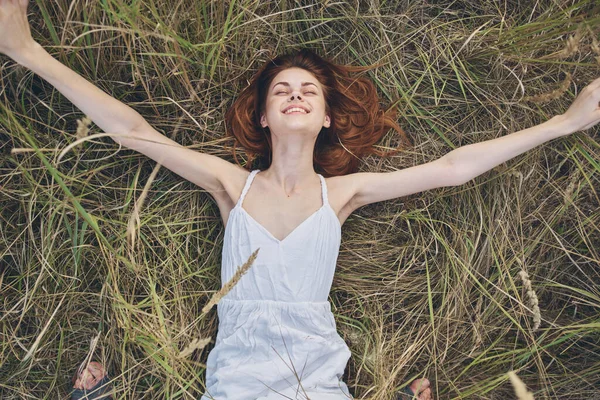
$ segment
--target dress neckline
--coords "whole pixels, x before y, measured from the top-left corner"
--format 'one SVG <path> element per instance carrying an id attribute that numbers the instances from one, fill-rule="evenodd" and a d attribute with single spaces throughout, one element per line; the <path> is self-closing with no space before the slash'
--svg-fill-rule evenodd
<path id="1" fill-rule="evenodd" d="M 252 171 L 248 177 L 244 188 L 236 206 L 245 215 L 268 236 L 279 244 L 281 244 L 288 240 L 298 230 L 312 219 L 329 205 L 326 187 L 326 183 L 323 176 L 321 174 L 317 174 L 319 177 L 321 185 L 322 201 L 322 206 L 306 218 L 282 239 L 277 238 L 267 229 L 246 211 L 242 205 L 245 197 L 255 177 L 260 172 L 261 171 L 257 169 Z M 335 216 L 337 221 L 339 222 L 337 216 Z"/>
<path id="2" fill-rule="evenodd" d="M 275 241 L 280 244 L 286 241 L 297 231 L 310 220 L 322 210 L 326 207 L 323 205 L 304 220 L 282 239 L 277 238 L 267 229 L 253 217 L 241 206 L 239 208 L 246 216 L 266 234 Z"/>

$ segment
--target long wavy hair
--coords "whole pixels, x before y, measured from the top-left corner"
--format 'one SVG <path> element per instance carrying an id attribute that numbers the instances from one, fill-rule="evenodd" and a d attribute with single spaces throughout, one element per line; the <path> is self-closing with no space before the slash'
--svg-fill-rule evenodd
<path id="1" fill-rule="evenodd" d="M 267 92 L 272 81 L 279 72 L 294 67 L 306 70 L 314 75 L 323 87 L 326 109 L 332 121 L 329 128 L 322 128 L 317 138 L 313 155 L 313 164 L 316 172 L 328 177 L 349 174 L 357 171 L 361 159 L 368 154 L 376 154 L 383 157 L 395 154 L 401 150 L 404 143 L 410 143 L 409 139 L 396 121 L 397 113 L 395 108 L 381 109 L 375 86 L 371 80 L 358 74 L 377 66 L 361 66 L 339 65 L 323 58 L 311 50 L 305 48 L 290 53 L 281 55 L 265 63 L 252 78 L 250 84 L 241 93 L 226 113 L 227 136 L 232 136 L 234 140 L 232 150 L 235 161 L 241 165 L 237 158 L 236 147 L 242 147 L 248 159 L 244 166 L 248 171 L 254 168 L 267 169 L 271 163 L 272 145 L 269 127 L 263 128 L 260 123 L 261 114 L 265 112 Z M 401 147 L 385 152 L 380 151 L 374 147 L 389 129 L 395 129 L 401 136 Z"/>

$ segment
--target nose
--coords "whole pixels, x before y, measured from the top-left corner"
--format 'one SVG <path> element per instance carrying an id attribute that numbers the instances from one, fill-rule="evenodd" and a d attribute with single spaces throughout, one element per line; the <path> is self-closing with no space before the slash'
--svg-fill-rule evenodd
<path id="1" fill-rule="evenodd" d="M 288 101 L 294 101 L 295 96 L 298 100 L 302 100 L 301 96 L 298 94 L 296 95 L 292 94 L 290 100 Z"/>

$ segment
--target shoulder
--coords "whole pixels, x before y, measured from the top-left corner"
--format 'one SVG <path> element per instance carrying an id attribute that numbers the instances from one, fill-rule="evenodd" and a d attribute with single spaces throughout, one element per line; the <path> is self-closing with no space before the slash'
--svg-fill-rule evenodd
<path id="1" fill-rule="evenodd" d="M 357 174 L 355 173 L 350 174 L 325 178 L 328 192 L 328 197 L 330 205 L 343 221 L 350 213 L 356 209 L 354 206 L 354 199 L 357 189 Z"/>
<path id="2" fill-rule="evenodd" d="M 244 186 L 251 172 L 240 166 L 232 163 L 230 167 L 222 170 L 218 173 L 218 178 L 223 189 L 218 195 L 214 196 L 220 208 L 232 208 L 236 203 L 240 196 Z"/>

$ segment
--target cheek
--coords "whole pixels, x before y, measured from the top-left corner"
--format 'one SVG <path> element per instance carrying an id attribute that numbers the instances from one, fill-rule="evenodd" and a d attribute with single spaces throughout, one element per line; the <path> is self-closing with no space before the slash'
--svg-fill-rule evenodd
<path id="1" fill-rule="evenodd" d="M 276 103 L 276 99 L 272 99 L 267 102 L 265 110 L 265 114 L 270 115 L 276 115 L 279 109 L 279 105 Z"/>

